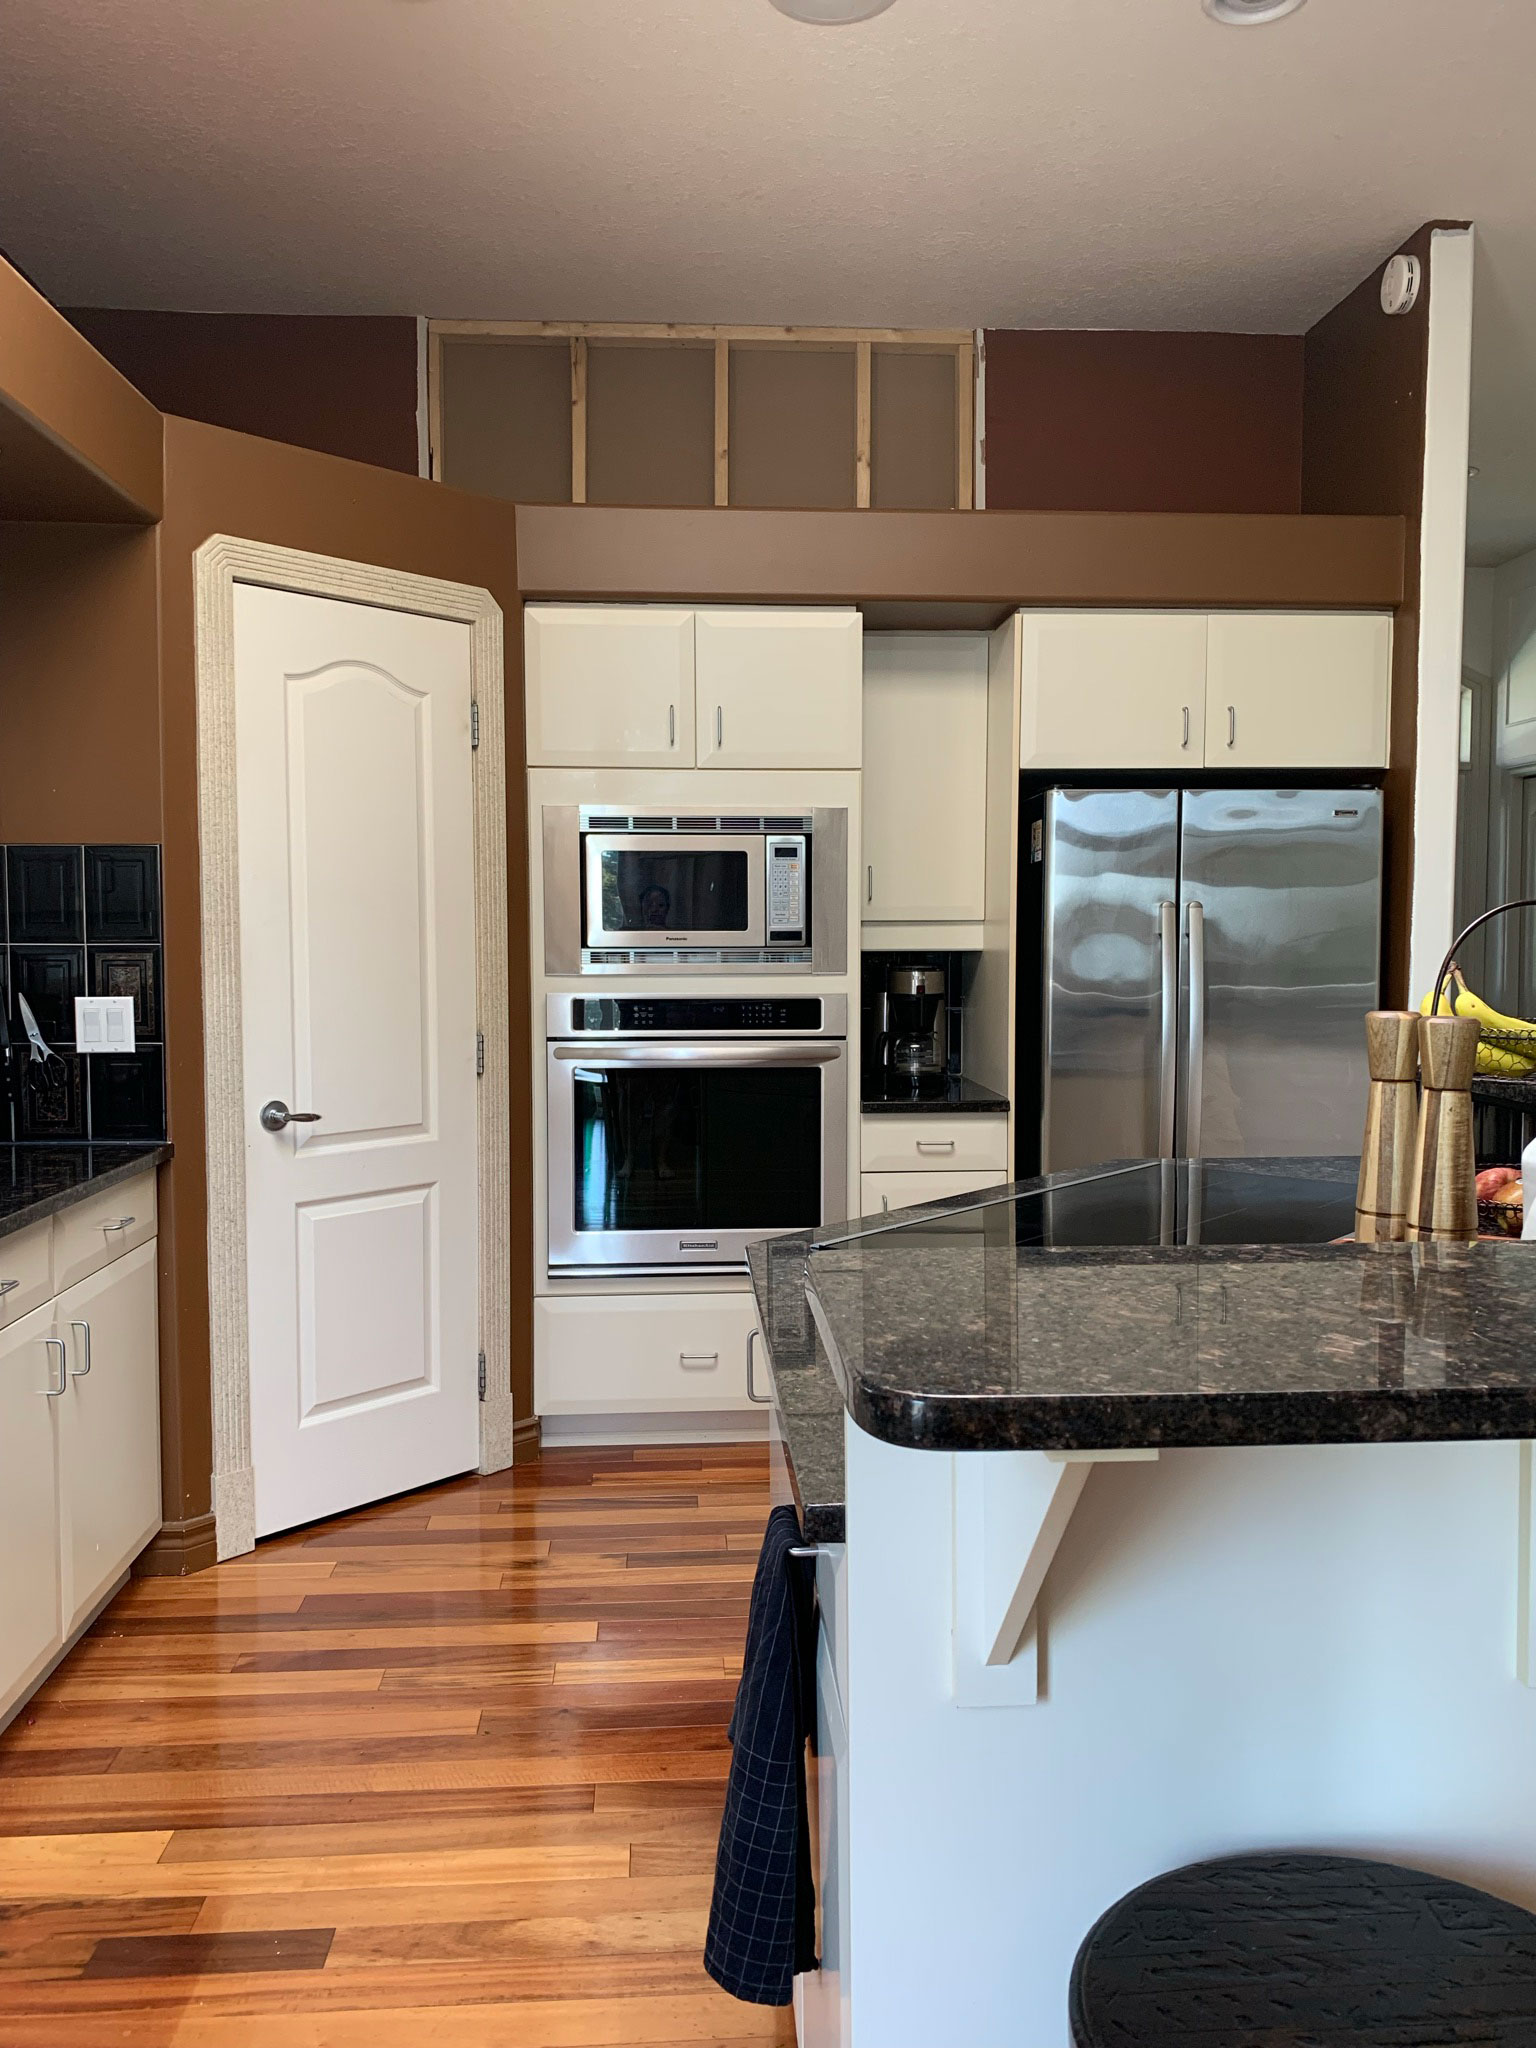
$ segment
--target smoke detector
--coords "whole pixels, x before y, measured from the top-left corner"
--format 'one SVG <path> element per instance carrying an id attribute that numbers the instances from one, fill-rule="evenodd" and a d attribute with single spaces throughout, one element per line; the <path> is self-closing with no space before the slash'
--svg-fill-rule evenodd
<path id="1" fill-rule="evenodd" d="M 1382 311 L 1390 315 L 1403 315 L 1411 311 L 1418 300 L 1421 283 L 1421 263 L 1416 256 L 1397 254 L 1388 261 L 1382 273 L 1380 295 Z"/>
<path id="2" fill-rule="evenodd" d="M 782 13 L 796 20 L 817 25 L 839 25 L 860 22 L 876 16 L 893 4 L 893 0 L 772 0 L 772 4 Z"/>
<path id="3" fill-rule="evenodd" d="M 1304 4 L 1306 0 L 1203 0 L 1204 11 L 1213 19 L 1224 24 L 1244 26 L 1263 25 L 1295 12 Z"/>

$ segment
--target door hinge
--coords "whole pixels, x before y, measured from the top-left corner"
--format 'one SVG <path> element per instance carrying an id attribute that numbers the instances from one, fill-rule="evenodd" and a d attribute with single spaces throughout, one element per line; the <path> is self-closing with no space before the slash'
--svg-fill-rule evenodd
<path id="1" fill-rule="evenodd" d="M 472 750 L 480 748 L 480 709 L 477 701 L 472 701 L 470 709 L 470 729 Z"/>
<path id="2" fill-rule="evenodd" d="M 485 1040 L 484 1033 L 477 1031 L 476 1036 L 476 1072 L 477 1078 L 483 1078 L 485 1071 Z"/>
<path id="3" fill-rule="evenodd" d="M 478 1398 L 482 1403 L 486 1400 L 487 1384 L 487 1374 L 486 1355 L 482 1350 L 478 1355 Z"/>

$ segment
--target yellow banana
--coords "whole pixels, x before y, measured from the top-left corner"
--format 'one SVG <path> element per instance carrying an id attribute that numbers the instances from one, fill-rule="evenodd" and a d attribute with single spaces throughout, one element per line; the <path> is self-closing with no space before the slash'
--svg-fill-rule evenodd
<path id="1" fill-rule="evenodd" d="M 1469 988 L 1459 968 L 1453 968 L 1440 1000 L 1439 1014 L 1455 1014 L 1475 1017 L 1485 1034 L 1478 1047 L 1476 1072 L 1520 1079 L 1536 1071 L 1536 1024 L 1498 1012 Z M 1430 1014 L 1431 994 L 1426 994 L 1420 1005 L 1420 1014 Z M 1500 1035 L 1516 1038 L 1517 1044 L 1498 1043 Z"/>

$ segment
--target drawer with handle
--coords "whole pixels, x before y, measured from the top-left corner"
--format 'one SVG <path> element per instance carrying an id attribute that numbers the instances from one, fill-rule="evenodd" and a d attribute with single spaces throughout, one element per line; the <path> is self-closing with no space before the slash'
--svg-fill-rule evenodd
<path id="1" fill-rule="evenodd" d="M 152 1170 L 114 1186 L 58 1213 L 54 1219 L 54 1288 L 60 1292 L 156 1236 L 156 1178 Z"/>
<path id="2" fill-rule="evenodd" d="M 1002 1186 L 1006 1180 L 1005 1169 L 997 1168 L 968 1172 L 933 1172 L 866 1173 L 861 1176 L 861 1214 L 866 1217 L 897 1212 L 919 1205 L 946 1200 L 952 1197 L 979 1193 Z"/>
<path id="3" fill-rule="evenodd" d="M 1006 1170 L 1007 1161 L 1007 1117 L 1002 1115 L 874 1115 L 861 1119 L 861 1166 L 864 1173 Z"/>
<path id="4" fill-rule="evenodd" d="M 542 1298 L 535 1303 L 535 1400 L 540 1413 L 680 1411 L 748 1407 L 749 1339 L 756 1336 L 756 1320 L 749 1292 L 726 1295 L 669 1295 Z M 767 1376 L 759 1347 L 755 1365 L 757 1393 L 766 1392 Z"/>
<path id="5" fill-rule="evenodd" d="M 53 1284 L 53 1219 L 47 1218 L 0 1239 L 0 1328 L 12 1324 L 49 1299 L 55 1291 Z"/>

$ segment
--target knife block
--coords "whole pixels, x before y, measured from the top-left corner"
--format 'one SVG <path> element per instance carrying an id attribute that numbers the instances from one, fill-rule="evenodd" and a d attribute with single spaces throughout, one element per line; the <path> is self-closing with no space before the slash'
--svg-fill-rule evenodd
<path id="1" fill-rule="evenodd" d="M 1423 1016 L 1418 1024 L 1422 1092 L 1415 1150 L 1408 1237 L 1419 1242 L 1452 1243 L 1474 1242 L 1478 1234 L 1472 1106 L 1470 1095 L 1480 1031 L 1476 1018 L 1456 1016 Z"/>
<path id="2" fill-rule="evenodd" d="M 1418 1014 L 1410 1012 L 1375 1011 L 1366 1016 L 1366 1037 L 1370 1086 L 1356 1203 L 1355 1238 L 1358 1243 L 1399 1242 L 1406 1239 L 1414 1186 L 1415 1154 L 1419 1121 L 1418 1079 Z"/>

